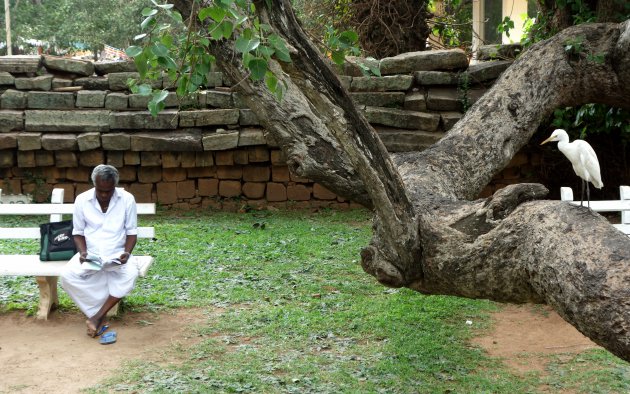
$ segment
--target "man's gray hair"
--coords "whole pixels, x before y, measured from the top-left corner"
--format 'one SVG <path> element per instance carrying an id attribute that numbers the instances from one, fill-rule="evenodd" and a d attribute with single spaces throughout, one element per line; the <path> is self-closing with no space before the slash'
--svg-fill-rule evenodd
<path id="1" fill-rule="evenodd" d="M 99 178 L 103 181 L 109 182 L 114 181 L 114 185 L 117 186 L 119 181 L 119 174 L 118 170 L 114 167 L 110 165 L 101 164 L 101 165 L 96 166 L 92 172 L 91 177 L 93 184 L 96 185 L 96 179 Z"/>

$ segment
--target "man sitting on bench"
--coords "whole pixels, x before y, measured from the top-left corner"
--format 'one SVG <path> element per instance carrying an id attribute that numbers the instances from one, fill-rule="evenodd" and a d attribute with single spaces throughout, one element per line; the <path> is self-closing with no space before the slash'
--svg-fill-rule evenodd
<path id="1" fill-rule="evenodd" d="M 135 259 L 131 254 L 137 240 L 137 224 L 136 203 L 133 195 L 121 188 L 117 188 L 119 177 L 117 169 L 109 165 L 98 165 L 92 172 L 91 178 L 95 187 L 76 196 L 73 215 L 73 235 L 78 252 L 66 265 L 61 276 L 62 287 L 87 317 L 87 334 L 93 337 L 99 335 L 106 329 L 105 316 L 121 299 L 132 291 L 138 276 L 138 268 Z M 89 262 L 95 256 L 100 256 L 106 263 L 100 269 Z"/>

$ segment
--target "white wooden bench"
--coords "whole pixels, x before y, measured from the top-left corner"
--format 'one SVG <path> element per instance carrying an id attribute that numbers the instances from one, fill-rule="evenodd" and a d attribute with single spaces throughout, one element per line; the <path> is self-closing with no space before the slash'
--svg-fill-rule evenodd
<path id="1" fill-rule="evenodd" d="M 19 255 L 0 255 L 0 276 L 35 276 L 39 287 L 40 297 L 37 318 L 46 320 L 52 309 L 58 305 L 57 281 L 67 261 L 41 262 L 38 255 Z M 0 215 L 50 215 L 50 222 L 62 221 L 62 214 L 73 214 L 73 204 L 63 204 L 64 189 L 54 189 L 52 195 L 50 204 L 0 204 Z M 40 227 L 0 227 L 0 239 L 40 239 Z M 145 276 L 154 260 L 151 256 L 136 256 L 138 263 L 140 276 Z M 155 214 L 156 209 L 154 203 L 138 203 L 137 208 L 137 214 Z M 138 238 L 154 238 L 154 227 L 138 227 Z M 118 305 L 109 312 L 115 315 Z M 2 192 L 0 188 L 0 198 Z"/>
<path id="2" fill-rule="evenodd" d="M 604 200 L 590 201 L 590 207 L 593 211 L 600 212 L 621 212 L 621 223 L 612 225 L 627 235 L 630 235 L 630 186 L 620 186 L 620 200 Z M 571 204 L 580 205 L 580 201 L 574 201 L 572 188 L 568 187 L 561 187 L 561 200 L 570 202 Z M 586 201 L 584 201 L 584 206 L 586 206 Z"/>

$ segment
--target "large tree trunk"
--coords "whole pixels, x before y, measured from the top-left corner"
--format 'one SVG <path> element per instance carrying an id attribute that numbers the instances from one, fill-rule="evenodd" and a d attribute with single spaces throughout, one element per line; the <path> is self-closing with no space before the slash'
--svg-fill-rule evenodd
<path id="1" fill-rule="evenodd" d="M 584 334 L 623 359 L 630 361 L 630 240 L 597 214 L 559 201 L 537 201 L 548 193 L 543 186 L 531 183 L 502 188 L 490 199 L 472 200 L 530 139 L 540 124 L 557 108 L 595 102 L 630 108 L 630 20 L 622 24 L 591 24 L 567 29 L 556 36 L 533 46 L 517 60 L 441 141 L 423 152 L 389 155 L 370 125 L 355 107 L 334 73 L 303 33 L 292 12 L 289 0 L 273 0 L 270 11 L 259 2 L 260 17 L 274 27 L 291 45 L 293 63 L 272 65 L 289 89 L 280 103 L 262 85 L 248 80 L 230 42 L 221 42 L 214 50 L 221 68 L 236 82 L 239 93 L 287 153 L 291 168 L 300 175 L 314 179 L 341 195 L 370 206 L 375 212 L 373 241 L 362 252 L 362 267 L 386 286 L 403 286 L 428 294 L 445 294 L 515 303 L 548 303 Z M 571 55 L 564 51 L 566 41 L 581 36 L 583 52 Z M 605 54 L 604 62 L 591 61 L 588 55 Z"/>

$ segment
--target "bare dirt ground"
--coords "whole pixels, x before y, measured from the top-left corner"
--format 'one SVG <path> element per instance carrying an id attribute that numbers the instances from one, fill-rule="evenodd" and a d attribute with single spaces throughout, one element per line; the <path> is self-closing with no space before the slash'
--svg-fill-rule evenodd
<path id="1" fill-rule="evenodd" d="M 99 345 L 98 340 L 86 336 L 85 318 L 77 313 L 53 313 L 49 321 L 39 321 L 20 312 L 0 314 L 0 393 L 76 393 L 100 382 L 112 374 L 127 361 L 142 359 L 153 360 L 173 345 L 191 346 L 200 339 L 195 335 L 194 327 L 207 323 L 209 315 L 200 310 L 181 310 L 172 312 L 132 314 L 127 312 L 121 319 L 111 321 L 110 327 L 118 332 L 118 341 L 111 345 Z M 519 373 L 530 371 L 543 371 L 546 362 L 545 355 L 556 353 L 578 352 L 597 346 L 563 320 L 549 308 L 537 306 L 507 306 L 493 316 L 494 323 L 492 331 L 488 335 L 474 339 L 473 343 L 486 349 L 490 355 L 503 358 L 506 364 Z"/>

